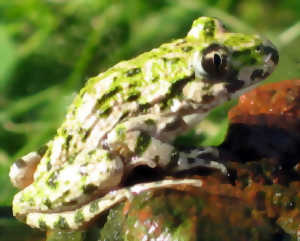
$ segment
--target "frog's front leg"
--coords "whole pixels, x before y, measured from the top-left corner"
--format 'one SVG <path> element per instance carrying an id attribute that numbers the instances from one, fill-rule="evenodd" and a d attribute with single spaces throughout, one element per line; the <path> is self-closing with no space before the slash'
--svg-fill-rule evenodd
<path id="1" fill-rule="evenodd" d="M 217 149 L 210 147 L 197 148 L 187 152 L 183 152 L 178 150 L 172 145 L 172 141 L 178 132 L 183 132 L 186 127 L 185 122 L 177 117 L 171 117 L 159 118 L 148 115 L 149 116 L 138 117 L 124 123 L 118 125 L 113 131 L 108 134 L 106 141 L 106 145 L 114 152 L 116 152 L 124 158 L 127 172 L 140 165 L 146 165 L 152 168 L 159 167 L 169 173 L 173 173 L 191 169 L 198 167 L 202 167 L 220 170 L 222 173 L 227 174 L 227 169 L 222 163 L 218 162 L 219 158 Z M 156 123 L 161 123 L 158 125 L 154 124 Z"/>
<path id="2" fill-rule="evenodd" d="M 228 171 L 225 165 L 221 162 L 220 163 L 220 158 L 218 149 L 215 147 L 199 147 L 186 151 L 182 151 L 178 152 L 178 160 L 172 168 L 173 173 L 174 172 L 178 172 L 195 168 L 200 167 L 208 168 L 212 169 L 216 169 L 220 171 L 225 175 L 227 175 Z"/>

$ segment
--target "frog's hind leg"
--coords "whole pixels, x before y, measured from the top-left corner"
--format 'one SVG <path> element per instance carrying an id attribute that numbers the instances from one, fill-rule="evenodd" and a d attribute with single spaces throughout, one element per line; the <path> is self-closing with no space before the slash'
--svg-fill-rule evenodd
<path id="1" fill-rule="evenodd" d="M 33 175 L 36 169 L 36 168 L 44 154 L 47 148 L 47 144 L 37 151 L 31 152 L 24 156 L 16 160 L 11 167 L 9 175 L 12 183 L 14 186 L 20 189 L 23 189 L 29 185 L 33 182 Z"/>
<path id="2" fill-rule="evenodd" d="M 81 229 L 89 224 L 105 211 L 119 203 L 125 200 L 131 200 L 134 196 L 146 191 L 153 190 L 176 187 L 176 186 L 187 185 L 192 186 L 198 188 L 202 187 L 202 180 L 198 179 L 185 179 L 181 180 L 165 180 L 153 182 L 143 183 L 137 184 L 130 187 L 126 187 L 115 190 L 108 193 L 104 196 L 94 200 L 75 210 L 58 213 L 29 213 L 26 218 L 26 223 L 34 228 L 46 229 L 69 230 L 76 230 Z"/>
<path id="3" fill-rule="evenodd" d="M 105 211 L 122 201 L 131 197 L 130 191 L 126 188 L 121 188 L 121 189 L 114 191 L 109 192 L 104 196 L 94 200 L 86 204 L 75 210 L 67 211 L 56 213 L 47 213 L 33 212 L 28 214 L 26 218 L 26 223 L 34 228 L 39 228 L 45 230 L 49 229 L 64 230 L 77 230 L 82 228 L 91 223 L 94 219 L 100 215 Z"/>

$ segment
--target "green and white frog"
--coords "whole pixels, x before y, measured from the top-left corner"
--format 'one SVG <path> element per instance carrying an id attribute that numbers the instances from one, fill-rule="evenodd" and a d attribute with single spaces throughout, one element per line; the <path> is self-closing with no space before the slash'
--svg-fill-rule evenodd
<path id="1" fill-rule="evenodd" d="M 22 189 L 13 199 L 13 212 L 16 217 L 33 227 L 44 229 L 63 229 L 74 230 L 82 228 L 107 209 L 137 193 L 147 190 L 163 188 L 175 185 L 187 184 L 201 186 L 201 180 L 187 179 L 162 180 L 124 185 L 129 174 L 136 167 L 141 165 L 160 169 L 170 174 L 198 167 L 213 168 L 227 174 L 225 165 L 215 160 L 215 150 L 208 148 L 198 149 L 187 153 L 178 151 L 172 144 L 175 138 L 193 127 L 213 108 L 239 95 L 249 87 L 264 79 L 271 73 L 278 62 L 278 52 L 270 42 L 256 35 L 228 32 L 218 19 L 207 17 L 199 17 L 193 24 L 186 37 L 162 45 L 133 59 L 121 62 L 95 77 L 91 78 L 77 96 L 69 108 L 66 118 L 53 139 L 47 143 L 42 151 L 32 152 L 16 161 L 11 167 L 10 176 L 14 185 Z"/>

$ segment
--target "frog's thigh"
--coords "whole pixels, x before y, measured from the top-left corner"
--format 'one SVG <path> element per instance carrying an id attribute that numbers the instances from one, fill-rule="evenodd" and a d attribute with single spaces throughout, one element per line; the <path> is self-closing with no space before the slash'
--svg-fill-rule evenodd
<path id="1" fill-rule="evenodd" d="M 130 191 L 126 187 L 118 190 L 109 192 L 109 193 L 102 197 L 94 200 L 73 211 L 67 211 L 59 213 L 29 213 L 26 218 L 26 223 L 34 228 L 47 229 L 75 230 L 80 229 L 91 221 L 96 217 L 102 214 L 106 210 L 110 208 L 120 202 L 131 197 Z"/>

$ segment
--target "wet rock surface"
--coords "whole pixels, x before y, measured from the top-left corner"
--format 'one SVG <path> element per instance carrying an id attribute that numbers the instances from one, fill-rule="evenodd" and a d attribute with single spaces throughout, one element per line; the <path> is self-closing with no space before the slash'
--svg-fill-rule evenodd
<path id="1" fill-rule="evenodd" d="M 167 190 L 146 193 L 133 200 L 133 201 L 111 211 L 108 217 L 113 217 L 120 220 L 119 229 L 112 229 L 109 222 L 107 222 L 101 232 L 102 240 L 206 240 L 275 240 L 272 238 L 284 235 L 283 231 L 279 228 L 261 212 L 252 212 L 250 206 L 245 202 L 238 198 L 208 193 L 208 192 L 187 188 L 186 191 Z"/>

